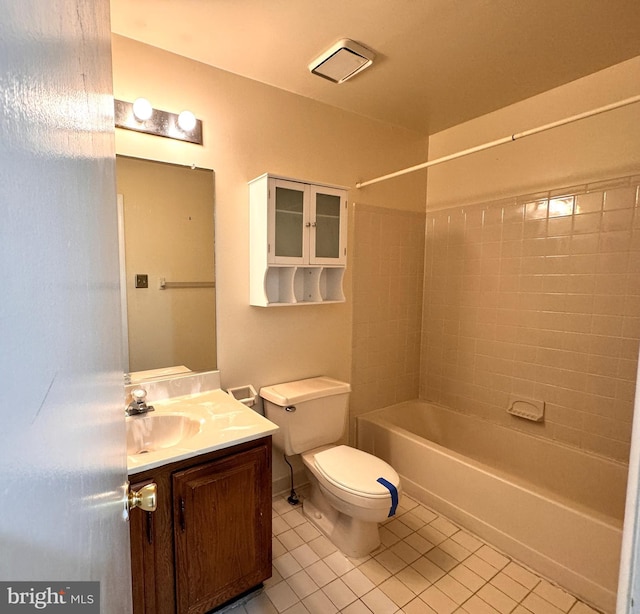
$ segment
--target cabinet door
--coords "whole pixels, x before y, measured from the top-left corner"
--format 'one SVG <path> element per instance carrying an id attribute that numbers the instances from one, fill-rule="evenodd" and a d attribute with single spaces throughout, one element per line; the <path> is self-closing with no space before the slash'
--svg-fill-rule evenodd
<path id="1" fill-rule="evenodd" d="M 154 512 L 146 512 L 139 508 L 135 508 L 130 511 L 130 538 L 132 577 L 133 614 L 153 614 L 157 613 L 156 604 L 156 579 L 155 556 L 156 529 Z M 131 484 L 130 489 L 135 492 L 153 480 L 147 480 L 139 483 Z"/>
<path id="2" fill-rule="evenodd" d="M 204 613 L 262 582 L 271 575 L 271 452 L 268 443 L 262 443 L 258 447 L 183 471 L 173 474 L 177 614 Z"/>
<path id="3" fill-rule="evenodd" d="M 338 265 L 346 263 L 346 225 L 347 219 L 346 196 L 343 190 L 324 187 L 310 186 L 310 264 Z"/>
<path id="4" fill-rule="evenodd" d="M 270 179 L 269 184 L 268 213 L 268 262 L 272 264 L 305 264 L 308 252 L 309 220 L 308 197 L 307 185 L 300 183 L 277 179 Z"/>

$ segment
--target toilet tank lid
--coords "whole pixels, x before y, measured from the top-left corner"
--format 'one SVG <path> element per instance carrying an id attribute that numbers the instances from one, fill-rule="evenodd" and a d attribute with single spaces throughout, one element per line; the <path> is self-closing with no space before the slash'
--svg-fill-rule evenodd
<path id="1" fill-rule="evenodd" d="M 348 393 L 351 389 L 349 384 L 327 377 L 323 376 L 283 383 L 265 387 L 260 389 L 260 396 L 265 399 L 275 404 L 283 407 L 306 401 L 344 393 Z"/>

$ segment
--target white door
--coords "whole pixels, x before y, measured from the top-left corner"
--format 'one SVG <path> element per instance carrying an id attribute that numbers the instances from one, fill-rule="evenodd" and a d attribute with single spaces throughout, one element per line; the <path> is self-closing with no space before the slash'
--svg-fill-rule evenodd
<path id="1" fill-rule="evenodd" d="M 125 438 L 123 408 L 117 230 L 108 0 L 19 0 L 0 0 L 0 301 L 0 581 L 47 581 L 60 583 L 83 580 L 100 581 L 101 612 L 131 612 L 128 524 L 123 520 L 123 488 L 126 478 Z"/>
<path id="2" fill-rule="evenodd" d="M 640 360 L 637 374 L 631 449 L 630 454 L 626 504 L 618 590 L 616 610 L 617 614 L 623 614 L 627 612 L 637 612 L 640 607 L 640 520 L 639 515 L 640 507 L 640 367 Z"/>

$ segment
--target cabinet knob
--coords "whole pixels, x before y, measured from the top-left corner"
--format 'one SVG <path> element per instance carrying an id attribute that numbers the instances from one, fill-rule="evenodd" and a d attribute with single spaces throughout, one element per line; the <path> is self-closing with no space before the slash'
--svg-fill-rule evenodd
<path id="1" fill-rule="evenodd" d="M 146 485 L 137 491 L 128 491 L 128 508 L 131 510 L 137 507 L 148 512 L 154 512 L 157 508 L 157 483 L 151 483 Z"/>

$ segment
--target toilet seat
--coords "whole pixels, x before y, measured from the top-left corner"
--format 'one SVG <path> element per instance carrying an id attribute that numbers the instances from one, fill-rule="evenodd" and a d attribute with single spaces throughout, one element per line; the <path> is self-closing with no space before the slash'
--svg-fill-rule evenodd
<path id="1" fill-rule="evenodd" d="M 400 483 L 400 479 L 396 471 L 386 462 L 370 454 L 348 446 L 341 445 L 329 448 L 314 455 L 314 465 L 323 478 L 336 487 L 357 496 L 374 499 L 388 499 L 390 495 L 389 487 L 378 481 L 380 477 L 398 489 Z"/>

